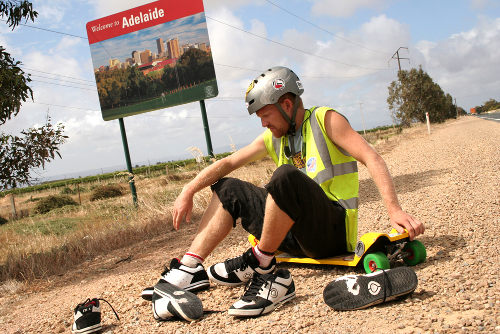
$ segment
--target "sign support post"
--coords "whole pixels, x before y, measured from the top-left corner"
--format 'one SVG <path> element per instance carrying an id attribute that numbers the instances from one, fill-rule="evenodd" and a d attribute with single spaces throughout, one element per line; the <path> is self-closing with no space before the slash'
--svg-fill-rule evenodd
<path id="1" fill-rule="evenodd" d="M 210 132 L 209 127 L 206 111 L 205 102 L 204 100 L 200 100 L 199 103 L 200 103 L 201 111 L 203 122 L 207 146 L 208 155 L 213 156 L 211 157 L 215 158 L 212 147 Z"/>
<path id="2" fill-rule="evenodd" d="M 137 195 L 135 185 L 133 172 L 131 162 L 128 145 L 123 118 L 119 118 L 120 129 L 121 133 L 124 150 L 126 161 L 127 169 L 129 173 L 129 183 L 132 195 L 133 202 L 134 206 L 137 206 Z"/>

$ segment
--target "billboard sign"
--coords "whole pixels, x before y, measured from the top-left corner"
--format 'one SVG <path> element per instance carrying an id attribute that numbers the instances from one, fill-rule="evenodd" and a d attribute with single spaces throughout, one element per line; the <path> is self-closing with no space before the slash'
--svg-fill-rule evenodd
<path id="1" fill-rule="evenodd" d="M 110 120 L 191 102 L 203 100 L 217 96 L 218 90 L 202 0 L 178 1 L 160 0 L 86 23 L 87 32 L 103 119 Z"/>

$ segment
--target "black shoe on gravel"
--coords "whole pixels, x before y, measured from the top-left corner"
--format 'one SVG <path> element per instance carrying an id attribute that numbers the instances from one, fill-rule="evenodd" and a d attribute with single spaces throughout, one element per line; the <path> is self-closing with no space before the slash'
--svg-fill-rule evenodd
<path id="1" fill-rule="evenodd" d="M 256 273 L 249 282 L 242 298 L 232 305 L 227 314 L 238 317 L 254 317 L 266 314 L 271 312 L 284 303 L 295 297 L 295 286 L 290 272 L 285 269 L 279 269 L 273 274 L 266 274 L 260 275 Z"/>
<path id="2" fill-rule="evenodd" d="M 74 310 L 74 321 L 72 325 L 72 333 L 77 334 L 86 334 L 93 333 L 98 331 L 102 329 L 101 320 L 101 313 L 100 300 L 105 301 L 112 309 L 114 313 L 118 320 L 119 320 L 118 314 L 116 312 L 109 302 L 104 299 L 100 298 L 94 298 L 92 299 L 88 299 L 82 303 L 77 305 Z"/>
<path id="3" fill-rule="evenodd" d="M 271 273 L 274 271 L 276 264 L 276 260 L 274 257 L 268 267 L 263 268 L 259 266 L 259 262 L 253 253 L 252 247 L 240 256 L 230 259 L 224 261 L 211 266 L 209 268 L 207 272 L 209 277 L 212 281 L 222 285 L 231 286 L 236 286 L 244 284 L 250 280 L 256 272 L 259 275 Z"/>
<path id="4" fill-rule="evenodd" d="M 347 310 L 356 310 L 400 298 L 403 298 L 409 295 L 416 289 L 418 282 L 417 276 L 413 270 L 407 267 L 398 267 L 393 269 L 381 270 L 365 275 L 349 275 L 337 278 L 336 280 L 328 284 L 324 290 L 323 295 L 326 304 L 336 310 L 342 311 Z"/>

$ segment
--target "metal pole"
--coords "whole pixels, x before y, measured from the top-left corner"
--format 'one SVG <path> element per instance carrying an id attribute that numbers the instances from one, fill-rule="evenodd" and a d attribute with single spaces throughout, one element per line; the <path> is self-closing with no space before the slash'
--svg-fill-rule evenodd
<path id="1" fill-rule="evenodd" d="M 134 177 L 131 163 L 127 140 L 124 123 L 123 118 L 119 118 L 120 129 L 121 133 L 125 156 L 126 159 L 127 169 L 129 173 L 129 183 L 132 195 L 133 202 L 136 207 L 137 205 L 137 195 L 134 181 Z"/>
<path id="2" fill-rule="evenodd" d="M 201 111 L 203 122 L 205 134 L 207 145 L 208 155 L 213 156 L 211 157 L 215 158 L 212 147 L 210 132 L 208 122 L 206 111 L 205 103 L 203 99 L 199 101 L 200 103 Z"/>

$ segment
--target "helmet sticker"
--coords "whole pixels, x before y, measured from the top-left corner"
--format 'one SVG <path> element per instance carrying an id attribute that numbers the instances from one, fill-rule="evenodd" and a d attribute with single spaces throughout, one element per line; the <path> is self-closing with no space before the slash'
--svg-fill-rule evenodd
<path id="1" fill-rule="evenodd" d="M 282 90 L 281 89 L 285 88 L 285 81 L 282 79 L 275 79 L 272 84 L 274 88 L 274 89 L 278 90 Z"/>
<path id="2" fill-rule="evenodd" d="M 254 87 L 254 81 L 252 81 L 246 91 L 245 98 L 246 98 L 248 94 Z"/>
<path id="3" fill-rule="evenodd" d="M 298 89 L 303 89 L 303 86 L 300 80 L 296 81 L 296 82 Z"/>
<path id="4" fill-rule="evenodd" d="M 306 168 L 307 172 L 315 172 L 317 168 L 317 166 L 316 157 L 310 157 L 307 161 Z"/>

